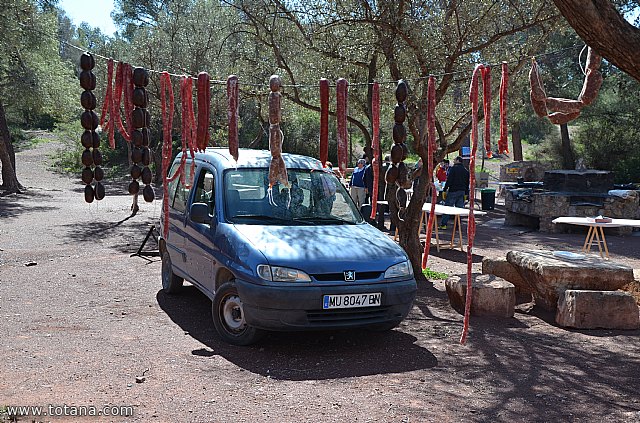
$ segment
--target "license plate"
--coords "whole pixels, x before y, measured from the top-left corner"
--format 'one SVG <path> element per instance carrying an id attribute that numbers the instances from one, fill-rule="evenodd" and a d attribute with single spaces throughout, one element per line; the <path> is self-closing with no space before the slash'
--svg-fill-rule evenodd
<path id="1" fill-rule="evenodd" d="M 364 293 L 360 294 L 330 295 L 323 296 L 323 309 L 350 308 L 380 306 L 381 304 L 381 293 Z"/>

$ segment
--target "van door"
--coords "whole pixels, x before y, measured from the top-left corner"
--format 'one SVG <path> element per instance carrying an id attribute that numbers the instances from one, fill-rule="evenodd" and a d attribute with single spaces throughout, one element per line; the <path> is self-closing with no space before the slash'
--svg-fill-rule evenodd
<path id="1" fill-rule="evenodd" d="M 208 206 L 210 219 L 208 224 L 195 222 L 189 218 L 186 223 L 185 231 L 186 235 L 185 241 L 189 269 L 197 284 L 213 295 L 215 288 L 215 274 L 217 270 L 217 262 L 216 258 L 218 249 L 214 245 L 212 241 L 217 227 L 216 199 L 216 174 L 213 168 L 202 166 L 198 173 L 194 188 L 193 203 L 204 203 Z"/>
<path id="2" fill-rule="evenodd" d="M 181 181 L 179 177 L 170 182 L 168 189 L 169 201 L 169 230 L 166 245 L 170 255 L 172 264 L 176 269 L 175 273 L 190 280 L 187 265 L 187 258 L 185 246 L 185 234 L 184 230 L 185 226 L 187 206 L 187 201 L 189 194 L 189 190 Z M 175 162 L 169 174 L 173 175 L 178 171 L 179 163 Z"/>

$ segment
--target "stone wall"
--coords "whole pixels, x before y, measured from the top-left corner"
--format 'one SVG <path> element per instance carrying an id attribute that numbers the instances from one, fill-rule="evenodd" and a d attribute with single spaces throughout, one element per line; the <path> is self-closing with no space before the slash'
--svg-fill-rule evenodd
<path id="1" fill-rule="evenodd" d="M 627 197 L 609 196 L 603 199 L 603 206 L 571 205 L 569 196 L 551 193 L 538 193 L 529 197 L 530 201 L 517 200 L 516 196 L 523 190 L 508 190 L 505 199 L 505 223 L 511 225 L 518 225 L 533 226 L 538 223 L 540 231 L 544 232 L 559 233 L 587 230 L 574 225 L 555 224 L 551 221 L 560 216 L 585 217 L 591 217 L 601 215 L 614 218 L 635 219 L 640 219 L 640 191 L 629 191 Z M 607 229 L 616 234 L 630 234 L 633 229 L 629 227 Z"/>
<path id="2" fill-rule="evenodd" d="M 518 177 L 523 177 L 525 182 L 535 182 L 542 181 L 544 178 L 545 168 L 540 164 L 533 161 L 513 161 L 515 162 L 500 166 L 500 182 L 516 182 Z"/>

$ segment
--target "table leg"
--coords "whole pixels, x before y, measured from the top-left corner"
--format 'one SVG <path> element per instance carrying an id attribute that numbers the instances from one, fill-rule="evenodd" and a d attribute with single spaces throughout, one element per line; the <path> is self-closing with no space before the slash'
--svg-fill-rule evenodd
<path id="1" fill-rule="evenodd" d="M 423 223 L 425 217 L 425 213 L 423 210 L 421 213 L 420 221 L 418 229 L 418 236 L 419 238 L 422 229 Z M 425 234 L 427 233 L 426 229 L 426 225 L 425 228 Z"/>
<path id="2" fill-rule="evenodd" d="M 462 231 L 461 226 L 461 220 L 459 215 L 456 215 L 457 225 L 458 223 L 459 242 L 460 250 L 463 251 L 464 251 L 463 246 Z"/>
<path id="3" fill-rule="evenodd" d="M 594 237 L 595 237 L 597 232 L 595 226 L 591 227 L 591 234 L 589 238 L 588 237 L 588 242 L 586 252 L 590 252 L 591 247 L 594 241 Z"/>
<path id="4" fill-rule="evenodd" d="M 437 215 L 434 215 L 434 225 L 436 237 L 436 241 L 437 251 L 440 252 L 440 248 L 439 231 L 438 226 Z"/>
<path id="5" fill-rule="evenodd" d="M 609 257 L 609 253 L 608 248 L 605 237 L 604 233 L 604 229 L 601 225 L 600 227 L 596 228 L 600 230 L 600 232 L 602 239 L 602 244 L 603 244 L 607 260 Z M 602 256 L 602 251 L 601 254 Z"/>
<path id="6" fill-rule="evenodd" d="M 595 227 L 594 230 L 595 234 L 595 238 L 598 245 L 600 255 L 604 258 L 602 246 L 602 241 L 600 237 L 599 227 Z"/>
<path id="7" fill-rule="evenodd" d="M 454 224 L 452 230 L 452 234 L 450 244 L 450 248 L 452 249 L 454 248 L 454 244 L 456 232 L 457 225 L 458 221 L 456 218 L 458 216 L 454 215 Z"/>
<path id="8" fill-rule="evenodd" d="M 396 227 L 394 237 L 394 241 L 397 241 L 398 239 L 398 235 L 399 235 L 398 231 L 398 227 Z"/>
<path id="9" fill-rule="evenodd" d="M 591 245 L 590 244 L 589 240 L 592 234 L 592 232 L 594 228 L 593 226 L 589 226 L 589 229 L 585 239 L 585 241 L 582 248 L 582 251 L 585 252 L 587 251 L 587 245 Z"/>

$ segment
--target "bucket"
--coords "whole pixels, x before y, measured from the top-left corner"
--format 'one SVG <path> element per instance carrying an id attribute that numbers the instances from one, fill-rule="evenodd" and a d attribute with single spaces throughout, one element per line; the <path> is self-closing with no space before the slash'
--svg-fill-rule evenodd
<path id="1" fill-rule="evenodd" d="M 495 196 L 496 190 L 494 189 L 486 188 L 480 190 L 481 194 L 481 202 L 482 210 L 493 210 L 495 207 Z"/>

